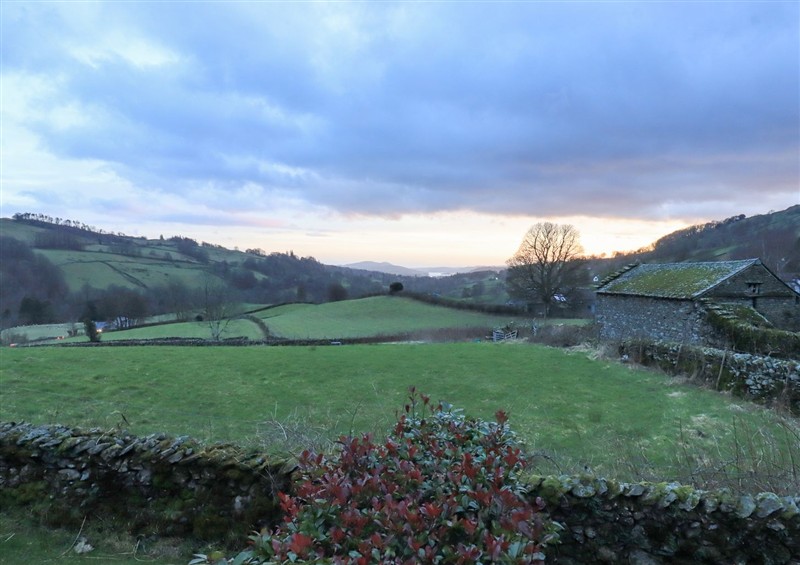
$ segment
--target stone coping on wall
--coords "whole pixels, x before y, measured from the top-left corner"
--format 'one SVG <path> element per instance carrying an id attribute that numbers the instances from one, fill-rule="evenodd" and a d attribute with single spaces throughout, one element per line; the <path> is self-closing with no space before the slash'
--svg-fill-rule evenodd
<path id="1" fill-rule="evenodd" d="M 706 491 L 673 482 L 655 483 L 626 483 L 593 476 L 536 476 L 529 479 L 529 496 L 543 498 L 549 516 L 563 527 L 559 542 L 550 552 L 555 562 L 570 564 L 597 562 L 650 564 L 659 563 L 726 563 L 800 564 L 800 496 L 779 496 L 773 493 L 737 494 L 727 490 Z"/>

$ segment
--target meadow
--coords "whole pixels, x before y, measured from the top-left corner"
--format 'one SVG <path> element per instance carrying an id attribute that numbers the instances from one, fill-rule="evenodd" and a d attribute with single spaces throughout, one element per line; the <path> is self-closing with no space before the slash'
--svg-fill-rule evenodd
<path id="1" fill-rule="evenodd" d="M 442 333 L 451 330 L 462 334 L 467 331 L 480 337 L 490 334 L 492 328 L 514 324 L 523 329 L 531 323 L 528 318 L 503 315 L 494 315 L 427 304 L 408 298 L 385 296 L 373 297 L 320 304 L 297 303 L 271 307 L 255 305 L 238 305 L 236 312 L 248 311 L 266 324 L 272 337 L 291 339 L 338 339 L 385 336 L 405 336 L 424 338 L 426 333 L 440 337 Z M 130 339 L 155 339 L 171 337 L 210 339 L 211 335 L 208 322 L 191 321 L 167 323 L 104 333 L 102 340 L 107 341 Z M 4 330 L 1 335 L 6 343 L 11 339 L 43 340 L 66 336 L 69 329 L 76 328 L 82 333 L 82 324 L 52 324 L 46 325 L 17 327 Z M 260 340 L 264 337 L 257 324 L 245 318 L 231 320 L 226 326 L 222 338 L 246 337 L 253 340 Z M 587 320 L 550 320 L 554 324 L 584 324 Z M 87 341 L 85 336 L 65 340 L 71 342 Z"/>
<path id="2" fill-rule="evenodd" d="M 500 408 L 510 413 L 511 423 L 543 473 L 578 472 L 590 467 L 597 474 L 625 480 L 673 480 L 777 490 L 781 485 L 780 472 L 798 472 L 791 462 L 800 460 L 797 422 L 765 409 L 652 372 L 597 358 L 590 350 L 567 351 L 528 344 L 451 343 L 443 344 L 296 347 L 20 348 L 3 348 L 0 372 L 0 419 L 126 429 L 137 434 L 164 432 L 173 435 L 189 435 L 205 442 L 234 442 L 276 452 L 297 452 L 310 445 L 325 448 L 340 434 L 369 432 L 380 436 L 389 428 L 411 385 L 464 411 L 467 415 L 488 419 Z"/>

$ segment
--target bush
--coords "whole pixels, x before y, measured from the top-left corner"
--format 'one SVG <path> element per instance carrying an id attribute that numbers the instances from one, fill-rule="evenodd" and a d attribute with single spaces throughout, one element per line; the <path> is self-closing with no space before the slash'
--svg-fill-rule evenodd
<path id="1" fill-rule="evenodd" d="M 84 330 L 86 335 L 92 343 L 100 342 L 101 337 L 99 331 L 95 322 L 88 318 L 84 320 Z"/>
<path id="2" fill-rule="evenodd" d="M 527 501 L 519 476 L 527 464 L 502 412 L 497 412 L 495 424 L 466 418 L 442 404 L 426 419 L 430 399 L 412 390 L 410 400 L 389 437 L 379 445 L 368 435 L 341 439 L 341 451 L 334 458 L 306 451 L 300 458 L 299 481 L 293 494 L 279 494 L 285 516 L 283 525 L 272 531 L 251 535 L 252 548 L 236 556 L 233 563 L 254 564 L 325 562 L 347 564 L 387 563 L 392 564 L 431 563 L 452 564 L 483 563 L 536 563 L 544 560 L 543 545 L 553 537 L 541 518 L 542 500 Z M 208 557 L 200 555 L 192 563 L 208 563 Z"/>

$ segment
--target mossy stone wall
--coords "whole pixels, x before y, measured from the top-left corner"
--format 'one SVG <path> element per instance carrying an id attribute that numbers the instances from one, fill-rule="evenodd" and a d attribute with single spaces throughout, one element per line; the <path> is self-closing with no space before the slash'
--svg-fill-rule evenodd
<path id="1" fill-rule="evenodd" d="M 162 435 L 138 437 L 123 432 L 73 428 L 55 425 L 39 426 L 9 422 L 0 424 L 0 505 L 30 505 L 35 512 L 55 523 L 79 525 L 86 516 L 108 514 L 121 519 L 131 533 L 186 536 L 212 541 L 240 541 L 251 529 L 274 523 L 281 517 L 276 493 L 289 488 L 291 469 L 280 461 L 270 461 L 257 452 L 243 450 L 231 445 L 202 445 L 186 437 L 173 438 Z"/>
<path id="2" fill-rule="evenodd" d="M 548 561 L 568 565 L 589 563 L 682 564 L 800 564 L 800 496 L 782 497 L 767 492 L 754 496 L 733 494 L 727 491 L 710 492 L 675 483 L 620 483 L 599 477 L 535 477 L 530 481 L 529 495 L 544 499 L 549 517 L 563 526 L 560 536 L 562 542 L 549 550 Z"/>
<path id="3" fill-rule="evenodd" d="M 698 303 L 688 300 L 656 298 L 607 294 L 598 294 L 595 307 L 596 320 L 600 328 L 600 337 L 607 340 L 648 339 L 696 344 L 705 343 L 713 333 L 710 327 L 705 323 L 702 309 Z"/>
<path id="4" fill-rule="evenodd" d="M 246 533 L 255 527 L 274 525 L 281 517 L 275 494 L 290 487 L 291 468 L 229 445 L 203 446 L 189 439 L 153 435 L 141 438 L 124 433 L 0 422 L 0 505 L 32 505 L 42 512 L 72 520 L 78 526 L 87 514 L 108 513 L 127 521 L 131 532 L 164 535 L 189 535 L 202 539 L 241 544 Z M 754 496 L 735 496 L 728 492 L 705 492 L 674 483 L 621 483 L 600 478 L 563 476 L 530 478 L 528 495 L 544 499 L 548 515 L 564 527 L 559 544 L 548 549 L 548 562 L 568 564 L 589 563 L 744 563 L 783 564 L 800 563 L 800 497 L 780 497 L 767 492 Z"/>
<path id="5" fill-rule="evenodd" d="M 706 294 L 704 298 L 731 303 L 751 306 L 766 317 L 776 328 L 792 331 L 800 331 L 800 302 L 796 293 L 780 280 L 770 273 L 764 266 L 759 264 L 752 267 L 726 280 Z M 758 285 L 756 290 L 752 285 Z"/>
<path id="6" fill-rule="evenodd" d="M 690 376 L 693 381 L 718 391 L 729 392 L 740 397 L 767 405 L 785 408 L 795 415 L 800 415 L 800 361 L 734 352 L 706 347 L 695 347 L 681 344 L 640 341 L 625 341 L 619 344 L 619 352 L 635 362 L 647 366 L 655 366 L 670 374 Z"/>

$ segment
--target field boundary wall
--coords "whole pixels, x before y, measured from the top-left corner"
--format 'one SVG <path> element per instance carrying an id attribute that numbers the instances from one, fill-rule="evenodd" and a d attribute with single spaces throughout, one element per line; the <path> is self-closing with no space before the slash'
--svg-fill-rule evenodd
<path id="1" fill-rule="evenodd" d="M 676 483 L 620 483 L 602 478 L 561 476 L 557 477 L 535 477 L 530 481 L 529 496 L 542 498 L 546 503 L 549 516 L 564 528 L 560 534 L 561 542 L 550 550 L 548 560 L 568 565 L 586 563 L 632 563 L 647 565 L 666 563 L 755 564 L 800 564 L 800 495 L 781 497 L 771 493 L 736 495 L 728 491 L 704 491 Z"/>
<path id="2" fill-rule="evenodd" d="M 619 353 L 623 358 L 645 366 L 654 366 L 670 374 L 688 376 L 694 382 L 718 391 L 727 392 L 739 397 L 774 407 L 786 408 L 795 416 L 800 415 L 800 361 L 782 359 L 712 348 L 641 340 L 620 342 Z"/>
<path id="3" fill-rule="evenodd" d="M 190 536 L 204 540 L 240 543 L 251 529 L 277 524 L 281 517 L 276 493 L 289 489 L 293 466 L 228 444 L 204 446 L 189 438 L 160 435 L 137 437 L 124 432 L 7 422 L 0 424 L 0 504 L 29 505 L 53 522 L 78 525 L 88 514 L 111 513 L 124 520 L 131 533 Z M 529 496 L 545 499 L 550 517 L 563 526 L 560 543 L 549 550 L 548 561 L 567 564 L 592 562 L 665 563 L 797 563 L 800 558 L 800 497 L 781 497 L 767 492 L 754 496 L 736 496 L 726 491 L 706 492 L 673 483 L 619 483 L 601 478 L 559 477 L 533 477 L 529 483 Z"/>
<path id="4" fill-rule="evenodd" d="M 281 461 L 268 460 L 262 453 L 244 450 L 229 444 L 202 445 L 187 437 L 169 437 L 162 434 L 139 437 L 117 430 L 84 429 L 61 426 L 6 422 L 0 424 L 0 505 L 30 506 L 36 514 L 58 525 L 79 525 L 86 516 L 107 515 L 122 519 L 132 534 L 144 533 L 165 536 L 190 536 L 202 540 L 225 541 L 231 538 L 241 541 L 252 529 L 275 523 L 281 517 L 276 493 L 289 488 L 292 467 Z"/>

